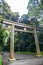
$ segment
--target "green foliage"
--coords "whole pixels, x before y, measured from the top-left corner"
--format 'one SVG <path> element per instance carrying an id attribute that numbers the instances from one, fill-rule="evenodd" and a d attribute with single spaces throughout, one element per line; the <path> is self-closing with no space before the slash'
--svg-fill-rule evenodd
<path id="1" fill-rule="evenodd" d="M 41 0 L 41 4 L 43 5 L 43 0 Z"/>
<path id="2" fill-rule="evenodd" d="M 2 65 L 2 56 L 0 54 L 0 65 Z"/>
<path id="3" fill-rule="evenodd" d="M 0 54 L 2 50 L 1 44 L 0 47 Z"/>
<path id="4" fill-rule="evenodd" d="M 19 17 L 19 13 L 17 12 L 12 12 L 10 9 L 10 7 L 6 2 L 5 0 L 3 3 L 3 6 L 0 5 L 0 9 L 1 7 L 3 11 L 3 13 L 0 13 L 2 16 L 2 18 L 9 19 L 9 20 L 18 21 Z"/>
<path id="5" fill-rule="evenodd" d="M 41 53 L 42 57 L 43 55 L 43 50 Z"/>
<path id="6" fill-rule="evenodd" d="M 1 4 L 0 7 L 1 8 L 2 8 Z"/>
<path id="7" fill-rule="evenodd" d="M 39 5 L 37 6 L 35 5 L 34 0 L 29 0 L 27 8 L 28 9 L 28 13 L 31 17 L 32 16 L 38 17 L 39 15 Z"/>
<path id="8" fill-rule="evenodd" d="M 32 52 L 36 52 L 36 48 L 35 47 L 34 35 L 29 33 L 29 34 L 28 33 L 23 33 L 22 32 L 20 33 L 20 32 L 15 32 L 14 36 L 15 38 L 14 38 L 14 47 L 16 47 L 14 48 L 15 49 L 15 51 L 32 51 Z M 32 2 L 32 5 L 34 3 L 34 0 L 30 0 L 30 2 L 28 3 L 28 12 L 30 13 L 27 15 L 26 13 L 25 15 L 21 16 L 21 18 L 22 20 L 19 21 L 26 24 L 37 25 L 38 26 L 39 22 L 36 20 L 37 16 L 39 16 L 39 6 L 38 7 L 30 7 L 30 3 Z M 10 34 L 9 31 L 6 30 L 3 30 L 3 29 L 2 30 L 0 25 L 0 51 L 2 49 L 6 51 L 6 50 L 9 51 L 9 48 L 10 48 L 10 37 L 9 38 Z M 2 15 L 0 15 L 0 22 L 2 18 L 4 17 L 4 18 L 6 18 L 6 19 L 10 19 L 10 20 L 17 21 L 19 16 L 18 12 L 15 12 L 15 13 L 11 12 L 10 8 L 6 2 L 4 2 L 4 6 L 3 7 L 4 7 L 4 11 L 3 11 L 4 13 Z M 43 35 L 43 31 L 38 36 L 39 37 L 40 46 L 42 51 L 43 50 L 43 36 L 42 36 Z M 28 15 L 35 16 L 35 20 L 32 19 L 32 20 L 28 20 L 28 19 L 30 16 L 28 16 Z M 40 9 L 42 7 L 42 4 L 40 5 Z M 29 9 L 31 9 L 29 10 Z M 3 17 L 2 16 L 3 15 Z M 25 52 L 24 52 L 25 53 Z M 26 52 L 27 53 L 27 52 Z"/>
<path id="9" fill-rule="evenodd" d="M 23 51 L 19 52 L 19 51 L 15 53 L 20 54 L 24 54 L 29 55 L 27 54 L 36 55 L 36 53 L 27 51 Z"/>
<path id="10" fill-rule="evenodd" d="M 15 38 L 14 42 L 15 41 L 14 45 L 15 47 L 15 51 L 36 51 L 34 44 L 34 38 L 32 34 L 24 33 L 20 32 L 22 33 L 19 32 L 17 33 L 16 33 Z"/>
<path id="11" fill-rule="evenodd" d="M 29 14 L 25 14 L 23 15 L 22 15 L 19 21 L 19 22 L 31 25 L 35 26 L 39 26 L 39 22 L 36 17 L 29 18 L 31 17 L 27 15 Z"/>
<path id="12" fill-rule="evenodd" d="M 5 30 L 0 28 L 0 48 L 3 49 L 3 48 L 6 44 L 7 42 L 7 38 L 9 34 L 10 33 Z"/>
<path id="13" fill-rule="evenodd" d="M 41 15 L 43 15 L 43 0 L 40 0 L 40 3 L 37 3 L 36 6 L 34 0 L 29 0 L 27 8 L 28 10 L 28 14 L 29 16 L 33 16 L 37 18 L 41 18 Z"/>
<path id="14" fill-rule="evenodd" d="M 10 20 L 17 21 L 19 17 L 19 13 L 17 12 L 13 12 L 10 10 L 10 6 L 5 2 L 3 4 L 3 17 Z"/>

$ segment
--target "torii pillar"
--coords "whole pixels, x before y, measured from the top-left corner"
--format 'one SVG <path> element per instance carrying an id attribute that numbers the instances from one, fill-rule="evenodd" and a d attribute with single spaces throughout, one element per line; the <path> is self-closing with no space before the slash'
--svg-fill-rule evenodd
<path id="1" fill-rule="evenodd" d="M 14 59 L 15 61 L 14 52 L 14 24 L 12 24 L 10 37 L 10 49 L 9 60 L 13 61 Z"/>
<path id="2" fill-rule="evenodd" d="M 39 45 L 39 41 L 38 40 L 36 28 L 34 28 L 34 34 L 35 42 L 37 54 L 37 56 L 39 56 L 40 58 L 41 54 Z"/>

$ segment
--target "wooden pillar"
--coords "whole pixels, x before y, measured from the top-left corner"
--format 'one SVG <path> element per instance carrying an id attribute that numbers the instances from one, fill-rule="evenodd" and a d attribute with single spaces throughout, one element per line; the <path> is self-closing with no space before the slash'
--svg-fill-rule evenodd
<path id="1" fill-rule="evenodd" d="M 11 30 L 10 41 L 10 49 L 9 60 L 15 60 L 14 55 L 14 24 L 12 24 Z"/>
<path id="2" fill-rule="evenodd" d="M 34 34 L 35 42 L 37 54 L 37 56 L 41 56 L 41 54 L 39 44 L 37 34 L 36 28 L 34 28 Z"/>

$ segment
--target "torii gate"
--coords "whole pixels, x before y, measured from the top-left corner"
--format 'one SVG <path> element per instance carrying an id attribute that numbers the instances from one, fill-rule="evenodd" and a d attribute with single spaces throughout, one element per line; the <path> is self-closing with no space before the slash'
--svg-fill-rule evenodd
<path id="1" fill-rule="evenodd" d="M 37 34 L 36 27 L 34 26 L 29 25 L 21 23 L 8 20 L 4 19 L 3 18 L 2 24 L 8 25 L 8 27 L 6 26 L 1 28 L 6 29 L 11 31 L 10 40 L 10 49 L 9 60 L 15 60 L 14 53 L 14 31 L 17 31 L 29 33 L 33 33 L 34 35 L 35 42 L 37 54 L 38 56 L 42 56 L 41 55 L 39 44 Z"/>

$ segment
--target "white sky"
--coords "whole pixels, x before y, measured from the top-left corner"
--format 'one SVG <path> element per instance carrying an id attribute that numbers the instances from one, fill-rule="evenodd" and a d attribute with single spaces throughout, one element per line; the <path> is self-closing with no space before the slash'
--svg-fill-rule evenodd
<path id="1" fill-rule="evenodd" d="M 30 0 L 4 0 L 7 1 L 7 2 L 10 6 L 12 11 L 15 12 L 19 12 L 20 16 L 23 14 L 26 14 L 28 12 L 27 9 L 28 1 Z"/>

